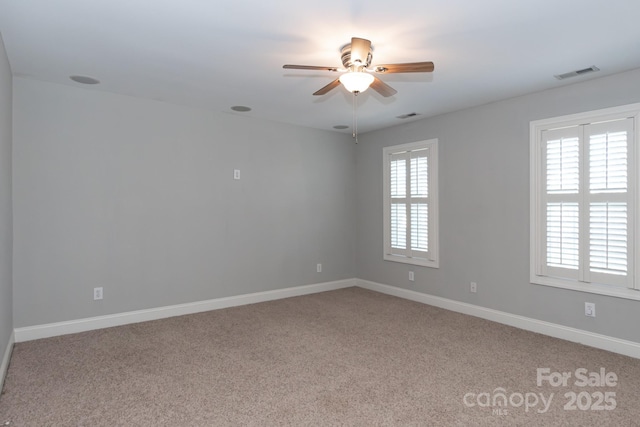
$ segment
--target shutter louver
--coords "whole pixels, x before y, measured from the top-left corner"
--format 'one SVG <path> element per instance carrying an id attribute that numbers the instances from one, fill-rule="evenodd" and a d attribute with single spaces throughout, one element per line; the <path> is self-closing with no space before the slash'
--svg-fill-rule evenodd
<path id="1" fill-rule="evenodd" d="M 574 269 L 578 269 L 579 265 L 579 205 L 576 203 L 547 203 L 547 265 L 555 267 Z"/>
<path id="2" fill-rule="evenodd" d="M 590 139 L 590 189 L 591 193 L 607 192 L 625 192 L 627 189 L 627 139 L 626 132 L 615 132 L 615 133 L 592 135 Z"/>
<path id="3" fill-rule="evenodd" d="M 622 275 L 626 275 L 627 269 L 627 208 L 626 203 L 605 203 L 592 203 L 590 207 L 590 269 L 594 272 Z"/>
<path id="4" fill-rule="evenodd" d="M 406 159 L 392 159 L 390 166 L 390 182 L 391 198 L 402 198 L 406 197 Z"/>
<path id="5" fill-rule="evenodd" d="M 411 197 L 428 197 L 428 158 L 424 155 L 419 155 L 419 156 L 411 158 Z"/>
<path id="6" fill-rule="evenodd" d="M 547 142 L 547 193 L 552 194 L 577 193 L 579 189 L 579 137 L 571 137 L 569 138 L 562 138 Z"/>
<path id="7" fill-rule="evenodd" d="M 411 221 L 412 221 L 411 228 L 411 249 L 425 252 L 428 251 L 428 204 L 412 204 Z"/>
<path id="8" fill-rule="evenodd" d="M 392 203 L 391 208 L 391 244 L 392 248 L 401 249 L 406 249 L 406 229 L 407 225 L 406 214 L 406 204 L 402 204 Z"/>

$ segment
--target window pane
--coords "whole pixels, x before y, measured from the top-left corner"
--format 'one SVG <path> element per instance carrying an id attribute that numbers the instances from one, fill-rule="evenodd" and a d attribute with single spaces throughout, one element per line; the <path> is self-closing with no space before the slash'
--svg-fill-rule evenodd
<path id="1" fill-rule="evenodd" d="M 626 203 L 618 203 L 603 202 L 590 204 L 590 270 L 596 272 L 622 275 L 626 275 L 627 269 L 627 207 Z"/>
<path id="2" fill-rule="evenodd" d="M 415 157 L 411 158 L 411 197 L 428 197 L 428 159 L 425 155 L 420 157 Z"/>
<path id="3" fill-rule="evenodd" d="M 573 269 L 577 269 L 579 265 L 579 209 L 577 203 L 547 203 L 547 234 L 546 238 L 547 248 L 547 265 L 553 267 L 559 267 Z"/>
<path id="4" fill-rule="evenodd" d="M 411 250 L 428 251 L 428 204 L 424 203 L 419 204 L 411 204 Z"/>
<path id="5" fill-rule="evenodd" d="M 406 160 L 402 159 L 395 160 L 391 160 L 390 165 L 390 185 L 391 197 L 406 197 Z"/>
<path id="6" fill-rule="evenodd" d="M 627 133 L 623 131 L 593 135 L 590 138 L 590 189 L 591 193 L 601 193 L 626 192 L 627 188 Z"/>
<path id="7" fill-rule="evenodd" d="M 401 249 L 406 249 L 407 245 L 406 240 L 407 223 L 406 212 L 406 205 L 404 204 L 391 204 L 391 225 L 390 223 L 391 244 L 392 248 Z"/>
<path id="8" fill-rule="evenodd" d="M 579 137 L 572 137 L 570 138 L 563 138 L 547 141 L 546 159 L 547 187 L 548 194 L 558 194 L 577 193 L 579 189 Z"/>

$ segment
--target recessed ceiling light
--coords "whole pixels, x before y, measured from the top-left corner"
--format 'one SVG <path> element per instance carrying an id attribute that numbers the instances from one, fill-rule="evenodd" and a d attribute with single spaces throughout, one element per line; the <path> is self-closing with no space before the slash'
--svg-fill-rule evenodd
<path id="1" fill-rule="evenodd" d="M 348 129 L 349 127 L 350 126 L 342 125 L 335 125 L 337 126 L 333 126 L 333 128 L 339 130 Z"/>
<path id="2" fill-rule="evenodd" d="M 419 115 L 418 113 L 412 112 L 413 113 L 409 113 L 398 116 L 395 118 L 401 119 L 405 119 Z"/>
<path id="3" fill-rule="evenodd" d="M 101 83 L 100 82 L 100 81 L 94 78 L 86 76 L 72 75 L 74 76 L 70 76 L 70 79 L 78 83 L 92 85 Z"/>
<path id="4" fill-rule="evenodd" d="M 231 110 L 239 112 L 246 112 L 251 111 L 251 108 L 246 106 L 233 106 L 232 105 Z"/>

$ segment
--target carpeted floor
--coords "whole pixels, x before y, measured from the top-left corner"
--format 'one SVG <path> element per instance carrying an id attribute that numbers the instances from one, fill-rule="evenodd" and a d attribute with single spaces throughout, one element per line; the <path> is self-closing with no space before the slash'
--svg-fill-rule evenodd
<path id="1" fill-rule="evenodd" d="M 0 401 L 0 425 L 21 426 L 111 426 L 344 425 L 479 426 L 484 425 L 557 426 L 640 426 L 640 360 L 602 351 L 355 287 L 341 290 L 16 344 Z M 564 383 L 554 383 L 564 372 L 571 374 Z M 544 374 L 538 387 L 538 369 L 548 369 Z M 580 387 L 586 375 L 589 384 Z"/>

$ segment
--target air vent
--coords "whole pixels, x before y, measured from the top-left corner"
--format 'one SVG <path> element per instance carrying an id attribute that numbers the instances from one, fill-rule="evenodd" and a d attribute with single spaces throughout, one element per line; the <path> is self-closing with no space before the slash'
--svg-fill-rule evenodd
<path id="1" fill-rule="evenodd" d="M 419 114 L 418 114 L 414 112 L 406 114 L 404 114 L 396 117 L 399 119 L 405 119 L 419 115 Z"/>
<path id="2" fill-rule="evenodd" d="M 593 72 L 599 71 L 600 69 L 599 68 L 595 66 L 591 66 L 591 67 L 583 69 L 573 71 L 558 75 L 554 75 L 555 78 L 559 80 L 563 80 L 569 78 L 575 77 Z"/>

